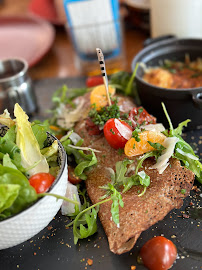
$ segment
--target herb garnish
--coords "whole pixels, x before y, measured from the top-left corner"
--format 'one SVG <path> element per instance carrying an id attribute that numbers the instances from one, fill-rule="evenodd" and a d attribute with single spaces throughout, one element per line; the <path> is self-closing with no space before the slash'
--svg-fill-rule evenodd
<path id="1" fill-rule="evenodd" d="M 122 155 L 124 153 L 124 149 L 123 148 L 119 148 L 117 152 L 118 152 L 119 155 Z"/>
<path id="2" fill-rule="evenodd" d="M 114 118 L 120 118 L 120 111 L 118 105 L 117 106 L 118 100 L 115 98 L 112 99 L 113 104 L 111 106 L 107 106 L 100 109 L 102 110 L 97 111 L 95 107 L 94 107 L 90 110 L 89 115 L 91 119 L 94 123 L 96 125 L 100 127 L 103 127 L 104 125 L 109 119 Z"/>
<path id="3" fill-rule="evenodd" d="M 143 107 L 139 107 L 141 108 L 138 108 L 138 116 L 143 112 L 144 108 Z"/>
<path id="4" fill-rule="evenodd" d="M 110 131 L 114 136 L 115 133 L 111 127 Z"/>
<path id="5" fill-rule="evenodd" d="M 138 125 L 132 133 L 132 137 L 138 142 L 142 141 L 141 140 L 139 136 L 139 133 L 143 132 L 142 131 L 139 127 Z"/>
<path id="6" fill-rule="evenodd" d="M 153 148 L 157 150 L 162 151 L 166 149 L 164 146 L 159 143 L 152 143 L 151 141 L 147 141 Z"/>
<path id="7" fill-rule="evenodd" d="M 186 189 L 181 189 L 181 194 L 185 194 L 186 193 Z"/>

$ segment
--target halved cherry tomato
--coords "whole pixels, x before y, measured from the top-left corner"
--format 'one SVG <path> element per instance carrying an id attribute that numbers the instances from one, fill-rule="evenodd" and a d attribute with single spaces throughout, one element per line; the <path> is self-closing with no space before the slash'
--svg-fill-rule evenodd
<path id="1" fill-rule="evenodd" d="M 55 179 L 55 177 L 49 173 L 40 173 L 33 175 L 29 180 L 30 185 L 33 186 L 37 193 L 43 193 L 47 191 L 51 186 Z"/>
<path id="2" fill-rule="evenodd" d="M 91 76 L 93 77 L 88 77 L 86 80 L 86 86 L 90 88 L 91 87 L 93 87 L 103 84 L 103 77 L 101 76 Z"/>
<path id="3" fill-rule="evenodd" d="M 144 125 L 151 124 L 155 124 L 156 122 L 156 118 L 151 115 L 142 107 L 135 107 L 130 111 L 129 116 L 129 121 L 130 119 L 134 128 L 138 125 L 136 124 L 146 124 Z"/>
<path id="4" fill-rule="evenodd" d="M 151 239 L 147 242 L 146 242 L 142 248 L 141 247 L 140 255 L 145 266 L 150 270 L 165 270 L 170 269 L 176 259 L 177 255 L 177 249 L 173 242 L 166 238 L 162 236 L 158 236 Z"/>
<path id="5" fill-rule="evenodd" d="M 130 125 L 125 122 L 125 121 L 114 118 L 112 118 L 108 120 L 104 126 L 104 134 L 106 139 L 110 146 L 114 148 L 114 149 L 123 148 L 128 140 L 131 138 L 132 134 L 132 129 Z"/>
<path id="6" fill-rule="evenodd" d="M 74 173 L 74 169 L 70 166 L 68 166 L 68 181 L 73 184 L 75 185 L 79 184 L 82 180 L 75 175 Z"/>

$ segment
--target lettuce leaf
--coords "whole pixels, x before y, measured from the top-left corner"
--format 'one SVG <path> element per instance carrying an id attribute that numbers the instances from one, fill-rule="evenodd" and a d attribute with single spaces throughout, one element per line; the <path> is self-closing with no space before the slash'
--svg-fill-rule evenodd
<path id="1" fill-rule="evenodd" d="M 0 184 L 0 213 L 4 211 L 4 210 L 8 208 L 13 204 L 15 200 L 18 196 L 20 188 L 20 185 L 16 184 Z"/>
<path id="2" fill-rule="evenodd" d="M 36 138 L 40 147 L 41 150 L 44 146 L 44 143 L 47 138 L 46 127 L 42 124 L 35 124 L 33 125 L 32 126 L 32 130 L 34 134 L 34 135 Z"/>

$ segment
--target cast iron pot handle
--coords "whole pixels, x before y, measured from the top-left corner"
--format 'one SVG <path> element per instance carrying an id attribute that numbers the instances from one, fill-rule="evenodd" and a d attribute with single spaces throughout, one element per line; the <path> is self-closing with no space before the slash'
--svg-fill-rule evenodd
<path id="1" fill-rule="evenodd" d="M 175 38 L 177 37 L 173 35 L 162 35 L 164 36 L 160 36 L 155 38 L 149 38 L 144 41 L 143 46 L 146 47 L 152 44 L 165 40 Z"/>
<path id="2" fill-rule="evenodd" d="M 192 95 L 192 99 L 194 103 L 197 108 L 202 109 L 202 92 L 197 92 L 199 93 L 193 93 Z"/>

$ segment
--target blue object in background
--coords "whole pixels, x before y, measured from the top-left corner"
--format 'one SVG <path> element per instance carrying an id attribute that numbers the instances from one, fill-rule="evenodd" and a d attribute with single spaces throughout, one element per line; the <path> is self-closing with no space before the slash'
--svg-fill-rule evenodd
<path id="1" fill-rule="evenodd" d="M 97 60 L 95 48 L 100 47 L 105 55 L 105 59 L 109 59 L 117 56 L 121 53 L 122 47 L 122 42 L 121 25 L 119 11 L 119 4 L 118 0 L 64 0 L 64 6 L 66 14 L 68 24 L 68 28 L 71 36 L 74 47 L 78 56 L 83 60 Z"/>

